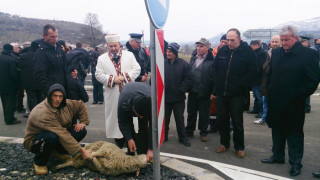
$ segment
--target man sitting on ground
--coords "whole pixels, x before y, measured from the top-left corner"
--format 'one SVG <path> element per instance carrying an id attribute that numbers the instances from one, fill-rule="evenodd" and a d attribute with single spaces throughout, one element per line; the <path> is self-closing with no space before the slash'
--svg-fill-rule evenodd
<path id="1" fill-rule="evenodd" d="M 72 155 L 78 152 L 82 154 L 83 159 L 86 159 L 90 157 L 91 152 L 82 147 L 79 143 L 86 135 L 87 132 L 85 126 L 89 124 L 87 109 L 82 101 L 72 100 L 66 99 L 66 95 L 64 87 L 59 84 L 54 84 L 48 89 L 47 98 L 35 107 L 31 112 L 29 117 L 23 144 L 27 150 L 35 154 L 34 163 L 35 173 L 40 175 L 49 173 L 46 165 L 52 152 L 62 154 L 68 153 Z M 72 119 L 75 117 L 81 122 L 73 126 L 72 125 Z"/>

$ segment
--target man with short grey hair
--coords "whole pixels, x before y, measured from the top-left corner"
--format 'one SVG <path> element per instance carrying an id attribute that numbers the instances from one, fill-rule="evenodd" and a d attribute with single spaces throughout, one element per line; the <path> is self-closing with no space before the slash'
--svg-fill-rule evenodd
<path id="1" fill-rule="evenodd" d="M 320 78 L 320 70 L 318 66 L 319 59 L 314 54 L 310 48 L 303 47 L 298 40 L 298 30 L 295 26 L 287 25 L 283 27 L 279 31 L 282 47 L 274 50 L 271 58 L 270 71 L 267 75 L 267 83 L 268 109 L 266 122 L 272 130 L 272 138 L 273 144 L 271 157 L 267 159 L 263 159 L 262 162 L 271 164 L 276 163 L 285 163 L 285 145 L 287 140 L 288 147 L 289 161 L 291 166 L 290 175 L 295 176 L 299 175 L 302 167 L 301 163 L 303 156 L 304 136 L 303 129 L 305 118 L 304 105 L 307 97 L 311 95 L 317 88 Z"/>
<path id="2" fill-rule="evenodd" d="M 211 51 L 213 50 L 209 50 L 211 45 L 209 41 L 205 38 L 201 38 L 200 40 L 195 43 L 197 47 L 196 48 L 196 54 L 191 57 L 189 64 L 192 76 L 192 85 L 189 92 L 187 106 L 188 117 L 187 120 L 186 132 L 187 136 L 192 137 L 194 133 L 196 125 L 198 110 L 199 112 L 199 117 L 198 128 L 200 131 L 200 141 L 204 142 L 208 141 L 207 131 L 209 120 L 210 94 L 211 96 L 213 89 L 213 82 L 211 74 L 212 72 L 212 67 L 214 58 Z"/>

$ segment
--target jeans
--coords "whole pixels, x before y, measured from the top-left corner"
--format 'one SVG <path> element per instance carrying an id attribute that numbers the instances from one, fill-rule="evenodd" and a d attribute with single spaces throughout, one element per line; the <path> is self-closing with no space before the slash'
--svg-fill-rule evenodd
<path id="1" fill-rule="evenodd" d="M 266 96 L 262 96 L 263 103 L 263 107 L 262 120 L 264 123 L 266 121 L 267 111 L 268 111 L 267 98 Z"/>
<path id="2" fill-rule="evenodd" d="M 262 98 L 260 90 L 261 90 L 261 86 L 252 86 L 253 97 L 255 98 L 254 103 L 253 111 L 254 111 L 258 112 L 262 117 L 263 105 Z"/>

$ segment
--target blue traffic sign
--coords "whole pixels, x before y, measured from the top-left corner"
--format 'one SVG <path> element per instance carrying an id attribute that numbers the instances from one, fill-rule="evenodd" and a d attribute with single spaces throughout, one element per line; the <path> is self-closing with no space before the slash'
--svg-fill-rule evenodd
<path id="1" fill-rule="evenodd" d="M 163 28 L 164 25 L 166 21 L 168 15 L 169 5 L 170 0 L 145 0 L 147 11 L 149 15 L 149 17 L 155 27 L 159 29 Z"/>

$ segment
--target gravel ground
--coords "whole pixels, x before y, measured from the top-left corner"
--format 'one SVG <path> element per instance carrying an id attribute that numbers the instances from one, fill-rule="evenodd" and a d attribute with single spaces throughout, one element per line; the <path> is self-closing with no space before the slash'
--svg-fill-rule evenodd
<path id="1" fill-rule="evenodd" d="M 47 179 L 67 180 L 71 179 L 80 180 L 120 179 L 128 179 L 132 180 L 137 179 L 152 179 L 153 175 L 152 164 L 149 164 L 146 168 L 142 169 L 138 177 L 133 174 L 128 174 L 120 176 L 112 177 L 103 175 L 86 168 L 75 169 L 70 167 L 64 168 L 57 171 L 51 171 L 56 164 L 62 163 L 57 160 L 53 159 L 49 161 L 48 165 L 49 171 L 48 175 L 43 175 L 41 176 L 35 175 L 33 165 L 33 159 L 34 155 L 26 151 L 21 144 L 0 143 L 0 180 L 23 180 L 38 180 Z M 188 176 L 179 173 L 171 169 L 161 166 L 161 175 L 162 179 L 167 180 L 172 180 L 176 179 L 183 180 L 189 180 L 194 179 Z"/>

